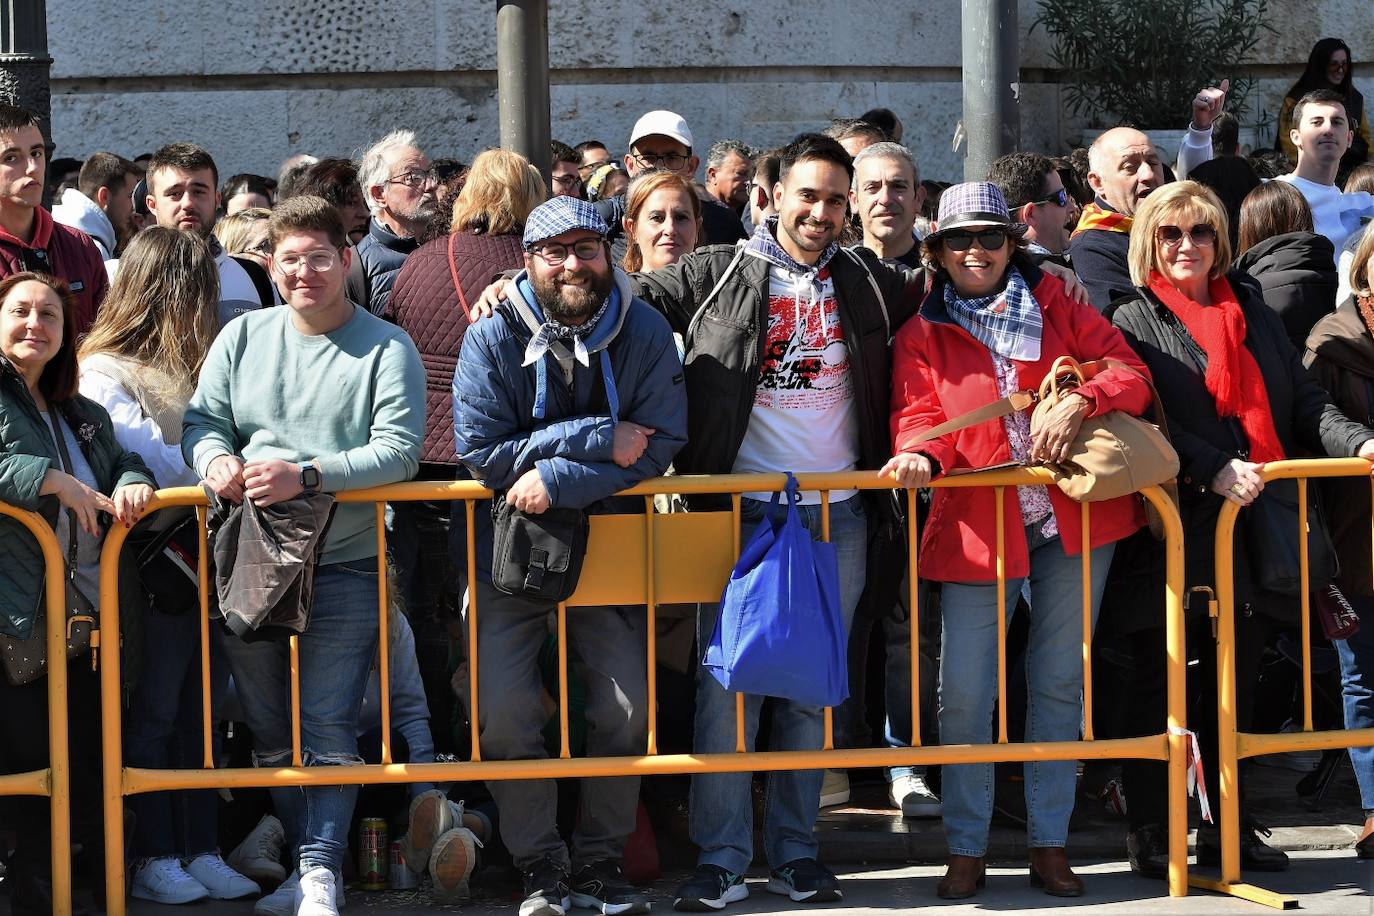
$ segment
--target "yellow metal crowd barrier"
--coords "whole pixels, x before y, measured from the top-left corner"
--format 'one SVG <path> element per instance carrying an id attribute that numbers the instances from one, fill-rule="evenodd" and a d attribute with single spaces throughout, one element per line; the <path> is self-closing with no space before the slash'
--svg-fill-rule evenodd
<path id="1" fill-rule="evenodd" d="M 1091 735 L 1091 633 L 1085 630 L 1082 644 L 1086 733 L 1082 741 L 1011 743 L 1007 740 L 1005 642 L 999 638 L 999 720 L 995 744 L 920 746 L 919 655 L 914 638 L 911 662 L 913 748 L 833 748 L 830 709 L 826 710 L 823 750 L 751 752 L 745 745 L 742 695 L 736 704 L 736 751 L 722 754 L 658 754 L 654 620 L 657 605 L 717 602 L 740 550 L 740 502 L 742 493 L 783 490 L 786 478 L 782 473 L 761 475 L 679 476 L 649 480 L 621 494 L 644 499 L 645 514 L 593 516 L 588 552 L 576 594 L 557 607 L 561 759 L 487 760 L 480 753 L 477 619 L 482 610 L 470 588 L 467 621 L 472 760 L 452 763 L 399 764 L 392 761 L 386 613 L 388 603 L 385 564 L 378 571 L 382 748 L 380 764 L 304 768 L 301 757 L 298 648 L 291 638 L 293 762 L 287 767 L 215 769 L 211 746 L 207 556 L 204 531 L 206 496 L 196 487 L 159 491 L 149 510 L 195 505 L 201 521 L 201 643 L 205 732 L 203 769 L 163 770 L 122 766 L 119 653 L 104 652 L 101 661 L 108 914 L 122 916 L 125 911 L 123 797 L 155 790 L 457 781 L 1025 761 L 1136 758 L 1169 762 L 1169 894 L 1187 894 L 1185 675 L 1182 526 L 1175 507 L 1159 487 L 1142 491 L 1165 521 L 1167 562 L 1166 606 L 1168 667 L 1167 728 L 1154 736 L 1098 740 Z M 571 607 L 607 605 L 644 605 L 647 614 L 648 724 L 644 755 L 618 758 L 572 758 L 569 751 L 566 624 Z M 492 495 L 475 482 L 411 483 L 335 494 L 340 502 L 376 504 L 378 556 L 385 556 L 384 503 L 417 500 L 463 501 L 468 523 L 468 582 L 476 581 L 473 520 L 477 502 Z M 1016 469 L 947 477 L 932 487 L 992 487 L 997 491 L 998 587 L 1005 594 L 1003 493 L 1007 487 L 1051 482 L 1044 470 Z M 893 483 L 870 472 L 798 475 L 801 489 L 821 492 L 823 537 L 829 533 L 830 491 L 892 489 Z M 106 538 L 101 561 L 101 630 L 117 633 L 118 556 L 128 532 L 117 525 Z M 655 514 L 655 494 L 731 494 L 732 511 Z M 909 547 L 912 631 L 919 632 L 916 537 L 910 536 Z M 1090 620 L 1090 551 L 1083 554 L 1083 620 Z M 904 491 L 911 526 L 915 524 L 916 491 Z M 1085 539 L 1092 505 L 1082 505 Z M 999 623 L 1004 624 L 1004 602 L 999 602 Z"/>
<path id="2" fill-rule="evenodd" d="M 67 618 L 63 554 L 52 529 L 40 514 L 0 503 L 0 514 L 17 520 L 35 537 L 42 552 L 44 567 L 47 657 L 50 661 L 46 678 L 47 686 L 49 730 L 49 766 L 41 770 L 0 776 L 0 796 L 45 796 L 50 798 L 52 892 L 55 913 L 71 913 L 71 873 L 70 786 L 66 648 Z M 98 637 L 93 629 L 92 646 L 98 648 Z"/>
<path id="3" fill-rule="evenodd" d="M 1297 511 L 1302 569 L 1300 624 L 1302 661 L 1303 718 L 1302 731 L 1280 734 L 1252 734 L 1237 731 L 1236 631 L 1234 567 L 1234 529 L 1242 507 L 1227 500 L 1217 521 L 1215 551 L 1218 612 L 1217 647 L 1220 823 L 1221 871 L 1219 880 L 1193 875 L 1190 884 L 1282 909 L 1296 907 L 1296 900 L 1241 881 L 1239 817 L 1239 761 L 1253 756 L 1305 750 L 1323 750 L 1374 745 L 1374 729 L 1317 731 L 1313 729 L 1311 663 L 1311 615 L 1306 532 L 1307 501 L 1313 497 L 1308 488 L 1309 479 L 1371 476 L 1371 462 L 1354 458 L 1289 460 L 1265 464 L 1260 473 L 1265 482 L 1286 478 L 1298 480 L 1299 506 Z"/>

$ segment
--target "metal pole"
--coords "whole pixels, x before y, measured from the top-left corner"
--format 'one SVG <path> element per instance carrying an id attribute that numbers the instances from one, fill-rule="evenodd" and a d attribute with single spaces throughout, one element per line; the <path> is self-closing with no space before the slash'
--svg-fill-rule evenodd
<path id="1" fill-rule="evenodd" d="M 984 179 L 993 160 L 1018 148 L 1020 140 L 1020 124 L 1016 85 L 1019 80 L 1019 62 L 1017 0 L 961 0 L 962 10 L 963 123 L 967 136 L 964 173 L 965 180 L 980 181 Z"/>
<path id="2" fill-rule="evenodd" d="M 48 54 L 45 0 L 1 0 L 0 5 L 0 97 L 35 113 L 41 122 L 45 138 L 51 139 L 49 73 L 52 61 Z"/>
<path id="3" fill-rule="evenodd" d="M 497 0 L 497 53 L 499 116 L 501 146 L 524 156 L 538 168 L 548 182 L 550 178 L 550 110 L 547 11 L 547 0 Z"/>

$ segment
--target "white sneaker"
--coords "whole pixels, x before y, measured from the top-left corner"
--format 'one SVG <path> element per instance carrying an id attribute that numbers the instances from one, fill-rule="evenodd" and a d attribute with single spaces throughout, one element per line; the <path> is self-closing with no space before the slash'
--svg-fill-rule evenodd
<path id="1" fill-rule="evenodd" d="M 231 900 L 260 895 L 261 891 L 257 884 L 231 867 L 217 854 L 205 854 L 195 858 L 185 866 L 186 872 L 204 886 L 212 899 Z"/>
<path id="2" fill-rule="evenodd" d="M 132 884 L 132 896 L 164 904 L 182 904 L 205 899 L 210 893 L 207 888 L 184 870 L 179 860 L 173 857 L 146 859 L 136 870 Z"/>
<path id="3" fill-rule="evenodd" d="M 846 770 L 832 770 L 826 769 L 824 775 L 819 806 L 823 808 L 842 805 L 848 802 L 851 796 L 849 778 Z"/>
<path id="4" fill-rule="evenodd" d="M 435 841 L 428 867 L 436 900 L 444 903 L 464 902 L 470 897 L 469 878 L 476 867 L 478 858 L 477 849 L 483 845 L 467 827 L 458 826 L 446 832 Z"/>
<path id="5" fill-rule="evenodd" d="M 295 893 L 295 916 L 339 916 L 335 892 L 337 879 L 331 869 L 321 866 L 317 866 L 310 869 L 301 877 Z"/>
<path id="6" fill-rule="evenodd" d="M 918 818 L 927 817 L 932 818 L 942 816 L 942 803 L 926 783 L 923 776 L 915 775 L 905 775 L 891 780 L 889 784 L 889 798 L 892 805 L 901 810 L 903 817 Z"/>
<path id="7" fill-rule="evenodd" d="M 293 869 L 274 891 L 258 900 L 255 904 L 253 910 L 255 916 L 294 916 L 296 904 L 296 894 L 300 879 L 297 871 Z"/>
<path id="8" fill-rule="evenodd" d="M 285 842 L 283 825 L 275 816 L 268 814 L 263 817 L 258 824 L 226 858 L 226 864 L 240 874 L 255 881 L 264 888 L 282 882 L 286 876 L 286 869 L 281 863 L 282 850 Z"/>
<path id="9" fill-rule="evenodd" d="M 435 843 L 441 835 L 462 823 L 463 803 L 449 801 L 445 792 L 436 789 L 427 791 L 413 799 L 409 807 L 409 825 L 405 839 L 405 857 L 408 868 L 417 875 L 424 873 Z"/>

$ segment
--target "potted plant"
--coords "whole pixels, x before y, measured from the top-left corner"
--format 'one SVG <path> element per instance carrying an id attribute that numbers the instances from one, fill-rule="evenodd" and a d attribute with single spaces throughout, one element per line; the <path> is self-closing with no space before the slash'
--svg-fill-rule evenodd
<path id="1" fill-rule="evenodd" d="M 1227 108 L 1242 113 L 1255 80 L 1237 73 L 1250 61 L 1264 34 L 1276 31 L 1268 24 L 1267 0 L 1153 0 L 1149 3 L 1126 3 L 1119 0 L 1038 0 L 1039 14 L 1030 28 L 1043 27 L 1051 38 L 1050 58 L 1064 72 L 1064 94 L 1071 114 L 1088 118 L 1088 139 L 1106 129 L 1123 123 L 1150 133 L 1158 147 L 1176 152 L 1188 123 L 1192 100 L 1200 87 L 1216 85 L 1221 78 L 1231 78 Z"/>

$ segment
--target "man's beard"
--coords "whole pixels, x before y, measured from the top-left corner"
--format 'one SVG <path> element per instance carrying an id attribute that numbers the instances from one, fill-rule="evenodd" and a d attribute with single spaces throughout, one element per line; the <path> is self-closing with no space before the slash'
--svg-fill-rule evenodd
<path id="1" fill-rule="evenodd" d="M 581 272 L 576 275 L 590 278 L 590 285 L 583 287 L 560 286 L 558 281 L 569 274 L 564 271 L 555 276 L 543 279 L 530 275 L 531 283 L 538 303 L 546 317 L 565 325 L 576 323 L 591 317 L 607 298 L 611 291 L 612 281 L 610 273 L 600 274 L 589 272 Z"/>
<path id="2" fill-rule="evenodd" d="M 803 237 L 800 232 L 801 224 L 809 222 L 805 219 L 801 219 L 794 224 L 785 224 L 780 220 L 779 224 L 797 247 L 804 251 L 823 251 L 837 239 L 839 233 L 836 227 L 830 225 L 820 226 L 813 222 L 808 224 L 822 229 L 828 234 L 819 242 Z"/>

